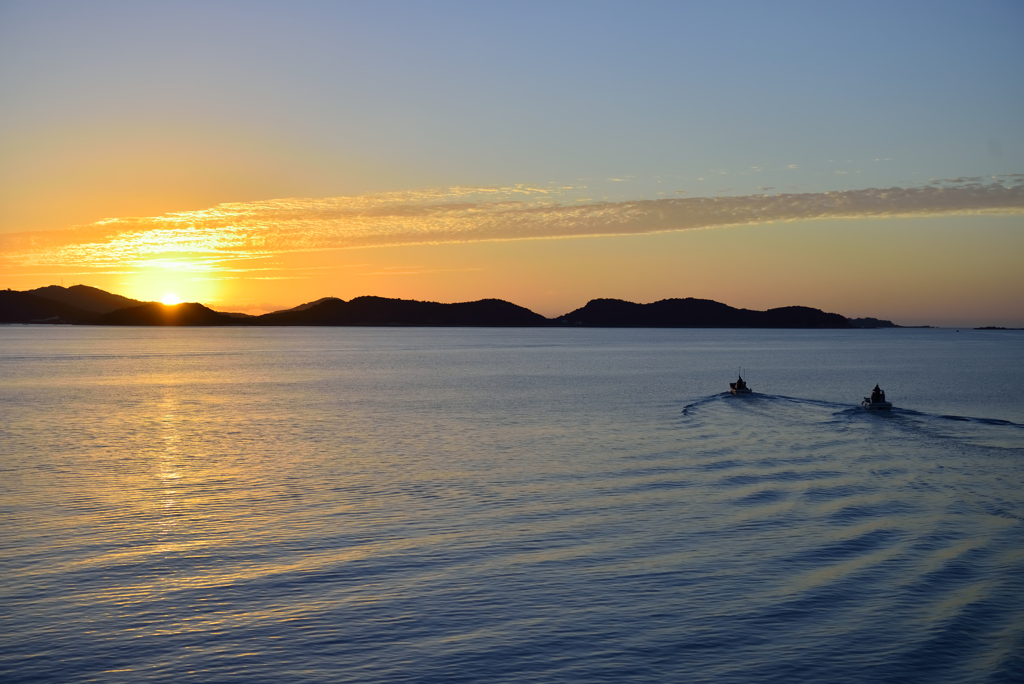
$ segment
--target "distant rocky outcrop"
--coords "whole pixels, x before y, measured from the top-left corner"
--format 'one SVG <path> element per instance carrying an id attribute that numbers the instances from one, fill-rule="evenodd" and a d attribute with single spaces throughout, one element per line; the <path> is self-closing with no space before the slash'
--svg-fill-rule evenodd
<path id="1" fill-rule="evenodd" d="M 346 301 L 335 298 L 329 298 L 290 310 L 264 314 L 246 323 L 258 325 L 357 326 L 468 326 L 491 327 L 534 327 L 551 324 L 548 319 L 525 308 L 503 300 L 493 299 L 449 304 L 365 296 Z"/>
<path id="2" fill-rule="evenodd" d="M 84 311 L 100 314 L 108 313 L 123 308 L 142 305 L 144 302 L 108 292 L 92 287 L 84 285 L 76 285 L 66 288 L 55 285 L 29 290 L 29 294 L 75 307 Z"/>
<path id="3" fill-rule="evenodd" d="M 594 299 L 583 307 L 555 319 L 559 324 L 588 327 L 645 327 L 754 328 L 851 328 L 851 324 L 841 315 L 801 306 L 784 307 L 763 311 L 739 309 L 711 300 L 688 298 L 684 299 L 667 299 L 648 304 L 640 304 L 614 299 Z"/>
<path id="4" fill-rule="evenodd" d="M 859 328 L 894 328 L 901 327 L 888 320 L 867 317 L 865 318 L 861 318 L 847 319 L 852 326 Z"/>
<path id="5" fill-rule="evenodd" d="M 237 325 L 247 319 L 239 319 L 216 312 L 198 303 L 183 303 L 175 305 L 166 305 L 155 302 L 117 310 L 100 316 L 95 322 L 100 325 L 139 326 L 208 326 Z"/>

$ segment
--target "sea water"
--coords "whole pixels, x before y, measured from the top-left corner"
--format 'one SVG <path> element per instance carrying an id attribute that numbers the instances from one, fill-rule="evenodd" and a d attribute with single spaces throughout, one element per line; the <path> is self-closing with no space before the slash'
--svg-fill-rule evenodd
<path id="1" fill-rule="evenodd" d="M 1014 331 L 895 330 L 808 331 L 714 330 L 298 328 L 186 329 L 7 326 L 0 329 L 0 674 L 2 682 L 1007 682 L 1024 680 L 1024 335 Z M 870 413 L 858 404 L 877 382 L 897 409 Z M 741 367 L 755 395 L 734 397 L 724 392 Z"/>

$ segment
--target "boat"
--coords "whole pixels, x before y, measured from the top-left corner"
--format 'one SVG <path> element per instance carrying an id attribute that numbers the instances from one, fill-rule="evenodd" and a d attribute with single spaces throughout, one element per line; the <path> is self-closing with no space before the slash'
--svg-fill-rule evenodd
<path id="1" fill-rule="evenodd" d="M 893 406 L 891 402 L 886 401 L 884 392 L 877 383 L 876 386 L 872 391 L 870 397 L 864 397 L 861 406 L 868 410 L 891 410 Z"/>
<path id="2" fill-rule="evenodd" d="M 740 375 L 736 382 L 729 383 L 731 393 L 735 395 L 740 394 L 751 394 L 752 390 L 747 385 Z"/>

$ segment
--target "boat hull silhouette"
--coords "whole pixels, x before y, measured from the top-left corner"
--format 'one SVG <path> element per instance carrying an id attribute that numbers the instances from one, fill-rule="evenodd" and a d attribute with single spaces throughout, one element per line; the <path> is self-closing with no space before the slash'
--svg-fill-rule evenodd
<path id="1" fill-rule="evenodd" d="M 860 405 L 867 410 L 888 410 L 893 408 L 892 403 L 887 401 L 877 401 L 873 402 L 868 398 L 865 397 Z"/>
<path id="2" fill-rule="evenodd" d="M 744 394 L 751 394 L 752 390 L 747 385 L 740 375 L 736 382 L 729 383 L 730 387 L 730 392 L 735 395 Z"/>

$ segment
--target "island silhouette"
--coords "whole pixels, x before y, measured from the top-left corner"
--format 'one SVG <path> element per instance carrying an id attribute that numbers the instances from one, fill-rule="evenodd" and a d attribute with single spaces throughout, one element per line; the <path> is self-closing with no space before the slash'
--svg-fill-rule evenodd
<path id="1" fill-rule="evenodd" d="M 569 325 L 592 327 L 706 327 L 747 328 L 843 328 L 856 327 L 843 316 L 808 307 L 794 306 L 761 311 L 739 309 L 711 300 L 688 298 L 684 299 L 668 299 L 646 304 L 640 304 L 614 299 L 597 299 L 589 302 L 583 307 L 554 320 Z"/>
<path id="2" fill-rule="evenodd" d="M 471 302 L 443 303 L 365 296 L 349 300 L 327 297 L 288 309 L 256 316 L 216 311 L 198 303 L 165 304 L 138 301 L 81 284 L 66 288 L 54 285 L 27 291 L 0 290 L 0 323 L 138 326 L 408 326 L 431 327 L 539 327 L 794 328 L 826 329 L 896 327 L 891 321 L 872 318 L 851 319 L 805 306 L 790 306 L 761 311 L 735 308 L 712 300 L 689 298 L 666 299 L 644 305 L 617 299 L 596 299 L 569 313 L 549 319 L 526 308 L 497 298 Z"/>

